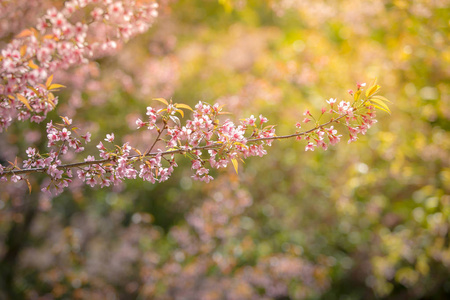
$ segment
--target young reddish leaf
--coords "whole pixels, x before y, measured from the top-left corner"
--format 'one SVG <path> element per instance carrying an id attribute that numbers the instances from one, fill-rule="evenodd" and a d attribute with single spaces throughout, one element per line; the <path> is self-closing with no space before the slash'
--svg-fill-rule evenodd
<path id="1" fill-rule="evenodd" d="M 16 93 L 17 98 L 31 111 L 32 111 L 32 109 L 28 101 L 23 95 L 17 94 Z"/>

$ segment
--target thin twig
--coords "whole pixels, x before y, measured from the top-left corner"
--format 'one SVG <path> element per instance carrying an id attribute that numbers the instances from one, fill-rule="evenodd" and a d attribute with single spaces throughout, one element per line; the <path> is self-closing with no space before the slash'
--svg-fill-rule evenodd
<path id="1" fill-rule="evenodd" d="M 188 149 L 180 149 L 164 151 L 155 152 L 151 152 L 151 151 L 159 138 L 162 132 L 166 128 L 165 127 L 161 130 L 156 140 L 144 156 L 140 155 L 131 155 L 126 158 L 129 160 L 135 158 L 150 157 L 154 157 L 158 155 L 164 155 L 177 154 L 189 152 L 196 150 L 200 150 L 213 149 L 223 147 L 223 143 L 216 143 L 209 145 L 191 147 Z M 304 135 L 324 127 L 332 123 L 336 123 L 341 119 L 347 116 L 347 114 L 345 114 L 313 128 L 309 130 L 303 132 L 299 132 L 294 134 L 278 136 L 256 138 L 252 139 L 248 139 L 247 142 L 252 143 L 260 141 L 271 140 L 279 140 L 292 138 Z M 58 169 L 65 169 L 69 168 L 82 167 L 92 165 L 98 165 L 112 161 L 116 157 L 112 157 L 112 158 L 72 163 L 64 164 L 57 166 Z M 10 170 L 3 173 L 2 175 L 17 175 L 33 173 L 40 172 L 44 172 L 48 169 L 45 167 L 40 168 L 33 168 L 18 170 Z"/>

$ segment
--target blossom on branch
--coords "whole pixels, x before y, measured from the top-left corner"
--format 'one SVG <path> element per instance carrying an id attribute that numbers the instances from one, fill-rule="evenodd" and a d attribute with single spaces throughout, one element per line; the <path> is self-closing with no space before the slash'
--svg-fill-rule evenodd
<path id="1" fill-rule="evenodd" d="M 86 63 L 96 57 L 114 53 L 120 43 L 125 42 L 133 36 L 144 32 L 151 26 L 157 16 L 157 3 L 153 1 L 113 0 L 109 1 L 87 0 L 71 0 L 65 2 L 63 9 L 50 8 L 43 17 L 39 18 L 35 28 L 25 29 L 0 51 L 0 132 L 7 128 L 16 120 L 30 120 L 34 122 L 42 122 L 46 116 L 58 103 L 58 97 L 53 93 L 63 86 L 53 83 L 53 74 L 59 70 Z M 91 12 L 84 18 L 80 18 L 78 12 Z"/>
<path id="2" fill-rule="evenodd" d="M 337 128 L 327 125 L 344 123 L 343 129 L 349 132 L 349 143 L 356 140 L 358 134 L 364 134 L 375 122 L 375 106 L 383 108 L 388 106 L 380 102 L 384 97 L 374 95 L 372 86 L 362 98 L 360 92 L 352 103 L 344 101 L 340 102 L 337 110 L 332 109 L 335 101 L 327 101 L 331 109 L 322 111 L 321 117 L 328 117 L 328 121 L 312 124 L 310 129 L 288 135 L 276 136 L 274 125 L 263 126 L 268 120 L 260 114 L 260 126 L 256 126 L 256 119 L 253 115 L 236 123 L 229 119 L 222 121 L 221 116 L 225 114 L 222 106 L 199 102 L 194 109 L 184 104 L 173 103 L 161 98 L 154 99 L 164 104 L 163 108 L 147 107 L 147 119 L 135 121 L 139 129 L 147 130 L 156 135 L 154 142 L 145 151 L 137 149 L 126 143 L 122 145 L 114 145 L 115 133 L 107 134 L 105 140 L 109 144 L 98 143 L 99 158 L 89 155 L 79 163 L 63 162 L 70 147 L 76 152 L 82 152 L 81 139 L 88 143 L 90 139 L 90 133 L 78 136 L 70 118 L 62 117 L 63 123 L 47 123 L 48 153 L 40 154 L 36 149 L 29 147 L 26 152 L 28 157 L 20 168 L 16 163 L 9 166 L 0 168 L 0 180 L 4 182 L 9 175 L 13 182 L 27 179 L 22 175 L 38 172 L 46 172 L 51 180 L 41 189 L 58 195 L 72 180 L 72 169 L 76 170 L 77 177 L 91 187 L 98 186 L 102 187 L 120 184 L 126 179 L 134 179 L 139 178 L 154 183 L 168 180 L 177 166 L 175 156 L 182 154 L 192 161 L 193 179 L 208 182 L 212 180 L 210 169 L 226 168 L 230 162 L 238 173 L 238 161 L 253 156 L 261 157 L 267 154 L 266 148 L 275 140 L 294 138 L 298 140 L 302 137 L 308 142 L 304 151 L 314 151 L 316 147 L 327 151 L 329 145 L 336 145 L 342 137 Z M 186 110 L 192 111 L 192 117 L 182 124 L 179 117 L 183 118 Z M 308 110 L 305 114 L 316 120 Z M 296 128 L 301 129 L 297 122 Z"/>

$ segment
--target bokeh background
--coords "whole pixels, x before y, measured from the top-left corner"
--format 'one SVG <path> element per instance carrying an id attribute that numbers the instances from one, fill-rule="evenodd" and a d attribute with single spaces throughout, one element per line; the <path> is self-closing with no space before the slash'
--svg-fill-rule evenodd
<path id="1" fill-rule="evenodd" d="M 326 151 L 304 152 L 304 142 L 289 141 L 275 142 L 266 157 L 248 159 L 237 174 L 231 169 L 215 174 L 216 179 L 208 184 L 192 181 L 189 160 L 181 160 L 173 177 L 167 182 L 153 185 L 135 179 L 118 188 L 92 189 L 76 183 L 62 195 L 52 199 L 38 192 L 43 178 L 32 178 L 33 191 L 30 195 L 26 186 L 1 184 L 0 189 L 0 245 L 2 284 L 0 298 L 31 299 L 444 299 L 450 296 L 450 173 L 449 0 L 381 0 L 369 1 L 347 0 L 266 0 L 165 0 L 161 3 L 161 15 L 151 30 L 127 43 L 119 53 L 55 75 L 54 79 L 68 87 L 60 93 L 60 104 L 50 118 L 66 114 L 92 133 L 94 141 L 103 139 L 106 133 L 115 132 L 118 139 L 143 147 L 155 138 L 135 131 L 135 121 L 155 97 L 173 98 L 177 102 L 193 105 L 200 101 L 224 103 L 234 119 L 263 114 L 276 126 L 278 135 L 293 132 L 305 109 L 318 113 L 327 98 L 349 99 L 347 90 L 355 87 L 356 82 L 370 82 L 376 77 L 382 87 L 381 94 L 392 101 L 391 115 L 379 111 L 378 123 L 354 144 L 342 143 Z M 22 156 L 29 145 L 45 148 L 41 138 L 45 132 L 45 124 L 17 123 L 0 136 L 0 151 L 3 162 Z M 0 21 L 2 43 L 7 42 L 17 32 L 31 25 L 50 5 L 61 6 L 61 1 L 19 1 Z"/>

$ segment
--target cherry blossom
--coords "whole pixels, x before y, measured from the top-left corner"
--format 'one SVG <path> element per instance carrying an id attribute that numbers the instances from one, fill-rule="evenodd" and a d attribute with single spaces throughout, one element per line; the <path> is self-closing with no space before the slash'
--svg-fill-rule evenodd
<path id="1" fill-rule="evenodd" d="M 37 172 L 46 173 L 50 179 L 41 189 L 56 196 L 73 181 L 73 168 L 77 178 L 92 187 L 96 186 L 105 187 L 121 184 L 124 180 L 137 178 L 154 183 L 168 180 L 177 166 L 175 157 L 180 154 L 191 158 L 193 174 L 191 178 L 207 183 L 213 180 L 209 170 L 225 168 L 231 163 L 238 173 L 239 161 L 254 156 L 262 157 L 267 154 L 267 148 L 276 140 L 292 138 L 308 141 L 304 151 L 314 151 L 316 147 L 325 150 L 341 141 L 341 130 L 348 131 L 349 143 L 357 140 L 359 134 L 364 134 L 377 121 L 373 103 L 378 103 L 382 98 L 372 99 L 373 95 L 368 92 L 366 97 L 361 97 L 361 87 L 358 87 L 358 97 L 352 102 L 341 100 L 335 110 L 333 107 L 337 100 L 332 98 L 326 101 L 331 108 L 321 111 L 321 117 L 316 119 L 310 111 L 306 110 L 304 115 L 312 117 L 302 122 L 311 128 L 288 135 L 276 136 L 274 124 L 263 126 L 269 119 L 259 114 L 259 121 L 252 115 L 237 122 L 230 119 L 222 120 L 222 115 L 226 114 L 218 104 L 211 105 L 204 102 L 198 102 L 193 109 L 187 105 L 170 102 L 161 98 L 155 99 L 164 104 L 162 108 L 150 106 L 146 108 L 146 118 L 136 120 L 137 130 L 149 131 L 156 136 L 154 142 L 146 149 L 139 150 L 128 143 L 116 144 L 115 133 L 106 134 L 106 145 L 100 140 L 97 145 L 98 159 L 93 155 L 88 155 L 80 162 L 65 161 L 70 150 L 76 153 L 83 152 L 82 139 L 86 145 L 91 142 L 91 133 L 79 134 L 71 119 L 62 116 L 62 123 L 47 122 L 47 141 L 48 153 L 40 153 L 36 148 L 30 147 L 26 150 L 27 158 L 20 167 L 17 163 L 0 167 L 0 180 L 5 181 L 9 177 L 12 182 L 27 180 L 25 175 Z M 182 123 L 184 111 L 192 111 L 192 116 Z M 301 129 L 301 123 L 297 121 L 296 128 Z M 322 119 L 324 123 L 318 123 L 317 119 Z M 339 129 L 335 125 L 343 128 Z"/>
<path id="2" fill-rule="evenodd" d="M 42 122 L 48 113 L 55 108 L 59 100 L 54 93 L 64 86 L 53 83 L 53 75 L 57 70 L 70 68 L 71 66 L 84 64 L 96 57 L 113 53 L 118 48 L 118 44 L 125 42 L 133 36 L 146 31 L 153 23 L 158 14 L 156 2 L 149 1 L 119 0 L 104 1 L 92 0 L 81 1 L 77 0 L 72 0 L 64 2 L 64 6 L 60 11 L 53 7 L 48 9 L 45 15 L 37 20 L 36 28 L 25 29 L 0 51 L 0 133 L 16 120 L 23 121 L 29 119 L 33 122 Z M 81 20 L 76 11 L 91 11 L 91 16 Z"/>

